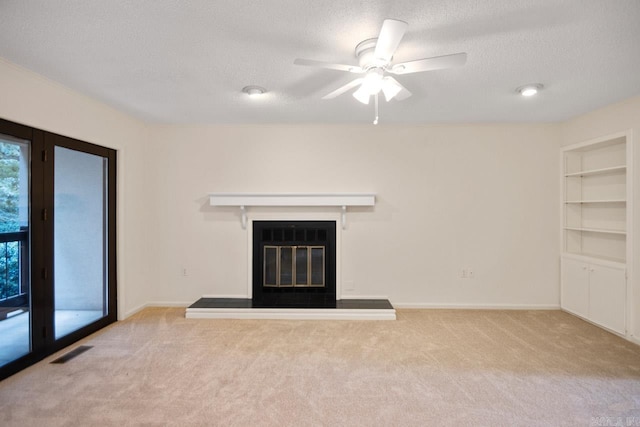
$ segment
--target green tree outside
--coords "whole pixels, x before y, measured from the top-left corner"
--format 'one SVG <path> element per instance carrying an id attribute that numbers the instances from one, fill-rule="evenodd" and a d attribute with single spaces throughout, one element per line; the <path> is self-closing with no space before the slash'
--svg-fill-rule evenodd
<path id="1" fill-rule="evenodd" d="M 19 180 L 20 158 L 20 147 L 16 144 L 0 142 L 0 233 L 15 232 L 20 230 L 19 221 Z M 19 293 L 19 242 L 14 242 L 0 243 L 0 301 Z"/>

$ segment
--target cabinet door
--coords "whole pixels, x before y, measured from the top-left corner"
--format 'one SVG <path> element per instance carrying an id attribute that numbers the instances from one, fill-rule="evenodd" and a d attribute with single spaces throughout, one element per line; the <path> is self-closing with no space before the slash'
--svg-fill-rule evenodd
<path id="1" fill-rule="evenodd" d="M 589 265 L 590 273 L 589 281 L 590 293 L 590 305 L 589 316 L 592 321 L 621 334 L 625 334 L 626 285 L 625 270 L 623 269 L 602 266 L 595 264 Z"/>
<path id="2" fill-rule="evenodd" d="M 561 263 L 562 274 L 561 295 L 561 307 L 566 310 L 573 313 L 586 318 L 589 316 L 589 272 L 587 263 L 577 261 L 572 259 L 562 258 Z"/>

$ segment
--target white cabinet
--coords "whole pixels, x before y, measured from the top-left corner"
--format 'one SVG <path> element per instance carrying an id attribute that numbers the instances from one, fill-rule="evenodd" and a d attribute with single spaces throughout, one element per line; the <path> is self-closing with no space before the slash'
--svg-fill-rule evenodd
<path id="1" fill-rule="evenodd" d="M 625 268 L 615 268 L 594 264 L 589 264 L 589 319 L 596 323 L 606 327 L 621 334 L 625 334 L 626 283 L 625 272 Z"/>
<path id="2" fill-rule="evenodd" d="M 630 131 L 615 134 L 565 147 L 562 151 L 562 237 L 561 308 L 623 335 L 626 331 L 627 285 L 627 262 L 632 260 L 632 210 L 633 192 L 632 167 L 633 151 Z"/>
<path id="3" fill-rule="evenodd" d="M 589 267 L 587 263 L 567 258 L 562 258 L 561 272 L 562 276 L 562 283 L 561 302 L 562 308 L 573 313 L 585 318 L 589 318 Z"/>
<path id="4" fill-rule="evenodd" d="M 626 330 L 625 324 L 626 316 L 626 275 L 624 266 L 618 266 L 604 265 L 600 263 L 587 261 L 564 256 L 561 261 L 562 279 L 561 305 L 563 309 L 611 330 L 624 335 Z"/>

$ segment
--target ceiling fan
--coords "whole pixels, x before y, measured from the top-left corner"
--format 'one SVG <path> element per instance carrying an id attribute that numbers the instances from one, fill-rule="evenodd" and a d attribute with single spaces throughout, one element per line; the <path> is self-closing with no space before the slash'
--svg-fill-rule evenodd
<path id="1" fill-rule="evenodd" d="M 394 19 L 384 19 L 378 38 L 367 39 L 359 43 L 355 49 L 355 55 L 358 60 L 359 66 L 351 65 L 337 64 L 298 58 L 294 60 L 294 64 L 349 72 L 364 75 L 337 89 L 326 95 L 321 99 L 332 99 L 354 88 L 360 86 L 353 94 L 356 99 L 364 104 L 369 104 L 371 96 L 374 96 L 376 104 L 376 118 L 373 124 L 377 124 L 378 116 L 377 112 L 378 94 L 382 91 L 387 102 L 393 99 L 400 101 L 412 96 L 411 92 L 389 74 L 400 75 L 433 70 L 451 68 L 465 65 L 467 53 L 460 53 L 448 55 L 415 60 L 401 63 L 392 64 L 393 56 L 408 27 L 406 22 Z"/>

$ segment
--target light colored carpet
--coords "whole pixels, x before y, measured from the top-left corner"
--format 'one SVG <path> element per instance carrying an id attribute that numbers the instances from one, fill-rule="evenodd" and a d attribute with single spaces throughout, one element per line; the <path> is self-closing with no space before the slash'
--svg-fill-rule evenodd
<path id="1" fill-rule="evenodd" d="M 251 426 L 323 425 L 410 426 L 449 425 L 463 426 L 610 425 L 640 425 L 640 348 L 568 314 L 556 311 L 398 310 L 398 321 L 330 321 L 212 320 L 184 319 L 184 309 L 149 308 L 78 343 L 95 347 L 63 365 L 48 362 L 76 345 L 0 383 L 0 426 L 53 426 L 200 425 Z"/>

